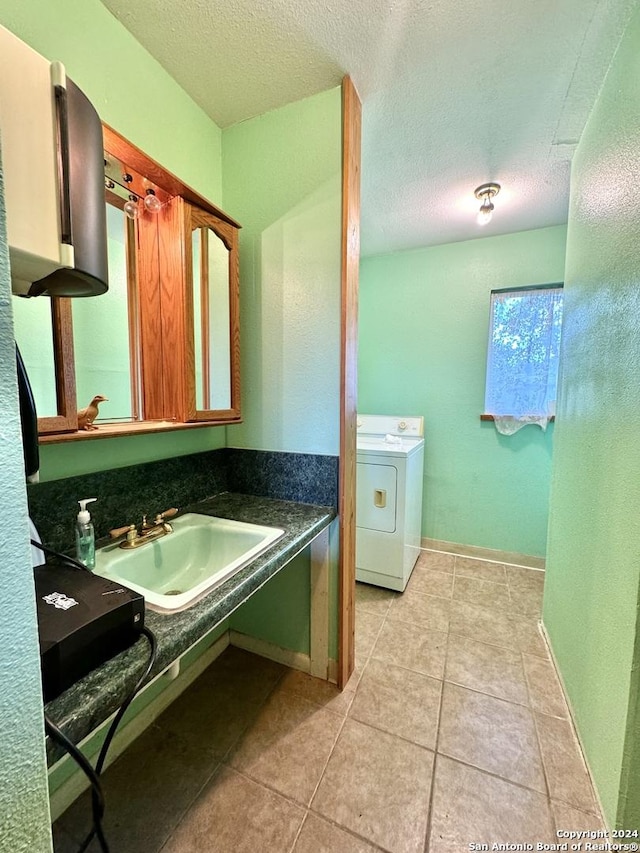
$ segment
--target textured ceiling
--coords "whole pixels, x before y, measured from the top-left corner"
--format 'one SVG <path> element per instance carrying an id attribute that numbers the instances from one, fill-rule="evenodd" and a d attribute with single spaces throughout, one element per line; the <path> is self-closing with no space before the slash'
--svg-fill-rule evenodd
<path id="1" fill-rule="evenodd" d="M 362 250 L 366 255 L 565 223 L 568 205 L 570 158 L 636 0 L 308 0 L 126 0 L 102 1 L 221 128 L 339 84 L 345 72 L 351 75 L 363 99 Z M 481 229 L 476 223 L 473 188 L 489 180 L 502 184 L 492 223 Z"/>

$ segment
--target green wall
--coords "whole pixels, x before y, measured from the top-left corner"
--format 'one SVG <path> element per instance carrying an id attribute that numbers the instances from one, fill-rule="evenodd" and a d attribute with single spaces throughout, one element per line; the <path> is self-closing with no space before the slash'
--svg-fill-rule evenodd
<path id="1" fill-rule="evenodd" d="M 341 147 L 341 89 L 328 91 L 223 130 L 223 201 L 225 210 L 243 224 L 240 239 L 242 372 L 244 424 L 227 427 L 227 444 L 234 447 L 333 454 L 339 453 L 340 367 Z M 292 650 L 309 653 L 308 551 L 232 616 L 232 627 Z M 331 656 L 337 653 L 337 597 L 338 529 L 331 526 Z"/>
<path id="2" fill-rule="evenodd" d="M 543 433 L 538 426 L 527 426 L 512 436 L 499 435 L 493 424 L 479 421 L 483 408 L 491 289 L 563 281 L 566 228 L 558 226 L 510 235 L 485 238 L 410 251 L 363 258 L 360 265 L 358 409 L 361 413 L 423 415 L 425 419 L 425 463 L 422 536 L 448 541 L 540 556 L 545 555 L 553 424 Z"/>
<path id="3" fill-rule="evenodd" d="M 298 651 L 308 655 L 310 651 L 309 611 L 308 604 L 310 593 L 310 552 L 308 548 L 299 554 L 268 583 L 260 589 L 230 617 L 230 628 L 242 633 L 267 639 L 278 646 Z M 301 602 L 303 606 L 296 606 L 297 602 Z"/>
<path id="4" fill-rule="evenodd" d="M 221 131 L 167 73 L 98 0 L 31 0 L 27 3 L 11 2 L 0 7 L 0 22 L 45 57 L 64 62 L 68 74 L 90 98 L 102 119 L 144 151 L 212 201 L 220 205 L 222 197 Z M 41 479 L 46 480 L 216 448 L 225 445 L 225 427 L 216 427 L 158 435 L 149 435 L 103 441 L 74 442 L 73 446 L 49 445 L 41 447 Z"/>
<path id="5" fill-rule="evenodd" d="M 339 452 L 341 192 L 341 90 L 336 88 L 223 130 L 223 199 L 225 210 L 244 225 L 240 233 L 242 377 L 244 398 L 244 424 L 227 428 L 229 446 L 334 454 Z"/>
<path id="6" fill-rule="evenodd" d="M 640 188 L 640 10 L 631 20 L 574 156 L 568 237 L 562 360 L 552 482 L 544 621 L 572 704 L 579 731 L 609 824 L 627 828 L 640 828 L 640 773 L 638 603 L 640 568 L 640 443 L 637 436 L 640 417 L 639 371 L 640 359 L 640 245 L 638 241 L 638 200 Z"/>
<path id="7" fill-rule="evenodd" d="M 0 536 L 0 564 L 2 568 L 3 613 L 0 619 L 0 794 L 0 849 L 17 853 L 45 853 L 51 849 L 47 792 L 38 643 L 33 579 L 28 541 L 27 508 L 17 394 L 8 255 L 0 168 L 0 408 L 2 412 L 2 430 L 0 434 L 0 489 L 3 501 L 2 532 Z"/>

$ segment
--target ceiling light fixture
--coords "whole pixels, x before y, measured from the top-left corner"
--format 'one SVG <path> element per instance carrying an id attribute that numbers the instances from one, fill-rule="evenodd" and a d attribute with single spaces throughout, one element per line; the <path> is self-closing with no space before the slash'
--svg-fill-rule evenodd
<path id="1" fill-rule="evenodd" d="M 492 199 L 499 193 L 501 188 L 499 184 L 495 183 L 485 183 L 476 188 L 474 192 L 475 196 L 482 202 L 477 217 L 478 224 L 483 226 L 487 224 L 491 221 L 494 208 Z"/>

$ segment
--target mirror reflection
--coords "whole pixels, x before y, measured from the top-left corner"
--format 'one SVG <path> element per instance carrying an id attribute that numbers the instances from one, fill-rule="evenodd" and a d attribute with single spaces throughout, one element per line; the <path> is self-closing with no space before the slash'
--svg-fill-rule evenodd
<path id="1" fill-rule="evenodd" d="M 196 409 L 201 410 L 224 410 L 231 408 L 230 314 L 229 275 L 229 252 L 224 243 L 210 227 L 198 227 L 192 233 L 194 331 L 196 382 Z"/>
<path id="2" fill-rule="evenodd" d="M 33 392 L 38 417 L 55 417 L 58 413 L 51 304 L 49 298 L 25 298 L 13 295 L 12 299 L 15 334 L 15 338 L 21 353 Z"/>
<path id="3" fill-rule="evenodd" d="M 106 397 L 107 401 L 101 404 L 98 420 L 114 421 L 137 419 L 136 384 L 132 369 L 135 360 L 132 356 L 132 337 L 130 333 L 130 316 L 133 312 L 133 282 L 129 282 L 128 245 L 134 225 L 119 206 L 107 204 L 107 218 L 109 291 L 98 299 L 77 299 L 73 305 L 73 334 L 76 370 L 76 383 L 78 407 L 86 406 L 96 394 Z"/>

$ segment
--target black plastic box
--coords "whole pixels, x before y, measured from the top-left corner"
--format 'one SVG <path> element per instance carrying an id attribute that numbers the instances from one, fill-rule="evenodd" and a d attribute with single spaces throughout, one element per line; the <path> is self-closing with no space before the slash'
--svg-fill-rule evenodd
<path id="1" fill-rule="evenodd" d="M 145 609 L 143 596 L 125 587 L 78 568 L 45 564 L 34 569 L 36 591 L 42 677 L 45 702 L 49 702 L 85 675 L 131 645 L 139 638 L 144 622 Z"/>

